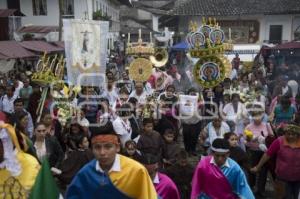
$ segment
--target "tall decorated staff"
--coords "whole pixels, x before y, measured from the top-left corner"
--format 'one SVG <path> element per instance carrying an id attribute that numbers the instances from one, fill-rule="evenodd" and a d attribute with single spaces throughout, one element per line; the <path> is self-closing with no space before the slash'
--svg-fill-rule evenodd
<path id="1" fill-rule="evenodd" d="M 198 84 L 205 88 L 212 88 L 221 83 L 224 79 L 230 75 L 231 70 L 231 66 L 229 61 L 224 55 L 224 51 L 233 49 L 233 45 L 229 43 L 224 43 L 225 39 L 225 35 L 221 28 L 215 19 L 210 18 L 207 20 L 203 17 L 202 24 L 199 28 L 195 22 L 190 22 L 190 33 L 187 34 L 186 40 L 190 48 L 189 52 L 192 58 L 200 58 L 194 67 L 193 73 L 195 79 Z"/>
<path id="2" fill-rule="evenodd" d="M 61 83 L 64 75 L 64 68 L 65 64 L 63 55 L 62 54 L 59 58 L 57 54 L 53 56 L 49 55 L 45 52 L 38 62 L 36 68 L 36 72 L 32 75 L 31 80 L 42 88 L 42 93 L 36 113 L 38 117 L 37 120 L 39 123 L 43 111 L 45 102 L 48 94 L 49 93 L 50 85 L 54 85 L 57 83 Z"/>
<path id="3" fill-rule="evenodd" d="M 130 37 L 130 33 L 128 33 L 128 39 L 126 51 L 126 56 L 132 56 L 136 59 L 132 62 L 129 67 L 129 74 L 130 78 L 137 82 L 144 82 L 148 81 L 151 76 L 156 77 L 152 86 L 155 88 L 162 87 L 166 79 L 166 75 L 161 69 L 167 64 L 169 56 L 167 50 L 164 48 L 155 46 L 152 37 L 152 33 L 150 33 L 150 42 L 143 42 L 141 34 L 141 30 L 139 30 L 139 37 L 137 42 L 131 42 Z M 153 75 L 153 71 L 160 74 Z"/>
<path id="4" fill-rule="evenodd" d="M 139 82 L 146 82 L 150 77 L 152 73 L 152 64 L 150 60 L 149 61 L 150 56 L 153 56 L 155 52 L 154 46 L 152 42 L 152 36 L 150 33 L 150 42 L 143 42 L 141 34 L 141 30 L 139 30 L 139 37 L 137 42 L 131 42 L 130 39 L 130 33 L 128 33 L 128 41 L 126 51 L 126 55 L 128 56 L 132 56 L 135 58 L 131 63 L 129 67 L 129 75 L 132 80 Z"/>

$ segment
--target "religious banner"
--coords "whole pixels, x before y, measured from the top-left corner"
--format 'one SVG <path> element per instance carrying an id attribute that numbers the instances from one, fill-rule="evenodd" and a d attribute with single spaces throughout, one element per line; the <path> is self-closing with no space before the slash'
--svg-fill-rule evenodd
<path id="1" fill-rule="evenodd" d="M 65 47 L 67 71 L 68 77 L 68 82 L 69 82 L 75 85 L 90 86 L 97 86 L 101 85 L 104 81 L 104 77 L 102 75 L 104 74 L 106 66 L 107 46 L 107 37 L 109 29 L 109 23 L 106 21 L 81 20 L 75 19 L 70 20 L 68 19 L 63 20 L 64 30 L 64 35 Z"/>
<path id="2" fill-rule="evenodd" d="M 198 109 L 198 96 L 184 95 L 179 95 L 179 111 L 182 116 L 192 116 Z"/>

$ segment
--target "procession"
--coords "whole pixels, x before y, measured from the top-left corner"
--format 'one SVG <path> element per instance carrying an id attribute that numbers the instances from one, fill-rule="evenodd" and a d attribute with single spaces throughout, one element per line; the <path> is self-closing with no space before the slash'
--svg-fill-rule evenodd
<path id="1" fill-rule="evenodd" d="M 0 140 L 0 199 L 205 199 L 300 199 L 300 4 L 298 0 L 233 1 L 215 0 L 60 0 L 56 1 L 38 0 L 27 1 L 13 0 L 0 0 Z"/>

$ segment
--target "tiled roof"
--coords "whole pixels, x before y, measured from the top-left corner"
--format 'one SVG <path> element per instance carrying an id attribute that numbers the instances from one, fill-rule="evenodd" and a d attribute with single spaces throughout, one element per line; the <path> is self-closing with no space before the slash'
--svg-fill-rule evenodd
<path id="1" fill-rule="evenodd" d="M 212 16 L 227 16 L 240 15 L 263 14 L 300 14 L 300 0 L 189 0 L 184 3 L 179 5 L 169 12 L 170 15 L 189 15 Z"/>
<path id="2" fill-rule="evenodd" d="M 0 51 L 1 53 L 0 58 L 3 58 L 3 56 L 6 58 L 21 58 L 34 57 L 37 55 L 32 52 L 28 50 L 21 46 L 19 42 L 15 41 L 0 41 Z"/>
<path id="3" fill-rule="evenodd" d="M 23 33 L 42 33 L 57 32 L 59 31 L 59 27 L 57 26 L 37 26 L 31 25 L 33 26 L 24 26 L 19 29 L 18 32 Z"/>

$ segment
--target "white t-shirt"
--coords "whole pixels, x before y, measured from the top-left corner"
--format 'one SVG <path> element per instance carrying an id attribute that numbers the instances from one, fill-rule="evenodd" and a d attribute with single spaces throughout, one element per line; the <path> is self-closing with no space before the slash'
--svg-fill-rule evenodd
<path id="1" fill-rule="evenodd" d="M 236 69 L 232 69 L 230 76 L 231 81 L 232 80 L 237 78 L 237 70 Z"/>
<path id="2" fill-rule="evenodd" d="M 9 113 L 13 113 L 14 111 L 14 101 L 16 100 L 17 96 L 15 95 L 10 98 L 9 99 L 7 95 L 4 95 L 0 103 L 1 103 L 0 105 L 0 109 L 5 112 Z"/>
<path id="3" fill-rule="evenodd" d="M 213 142 L 216 138 L 224 138 L 224 134 L 230 132 L 230 128 L 227 123 L 222 121 L 220 128 L 217 132 L 215 128 L 216 127 L 214 127 L 212 122 L 208 123 L 204 130 L 205 134 L 206 132 L 208 136 L 208 138 L 207 138 L 211 146 Z"/>
<path id="4" fill-rule="evenodd" d="M 137 99 L 138 100 L 138 104 L 145 104 L 147 100 L 146 100 L 147 98 L 147 94 L 144 90 L 143 93 L 139 96 L 137 95 L 135 89 L 129 96 L 130 99 L 132 97 Z"/>
<path id="5" fill-rule="evenodd" d="M 122 146 L 124 147 L 126 142 L 131 139 L 132 130 L 131 125 L 129 121 L 129 120 L 124 121 L 124 120 L 119 117 L 115 117 L 117 118 L 112 122 L 114 130 L 119 136 L 121 141 Z"/>
<path id="6" fill-rule="evenodd" d="M 233 105 L 232 103 L 226 104 L 224 108 L 223 107 L 223 111 L 226 115 L 226 120 L 230 121 L 234 121 L 236 124 L 240 119 L 241 121 L 242 117 L 247 115 L 247 111 L 244 105 L 240 102 L 238 102 L 238 108 L 236 113 L 234 110 Z"/>
<path id="7" fill-rule="evenodd" d="M 20 90 L 24 87 L 24 86 L 23 82 L 19 81 L 18 82 L 18 86 L 19 87 L 15 88 L 14 95 L 18 97 L 19 97 Z"/>

